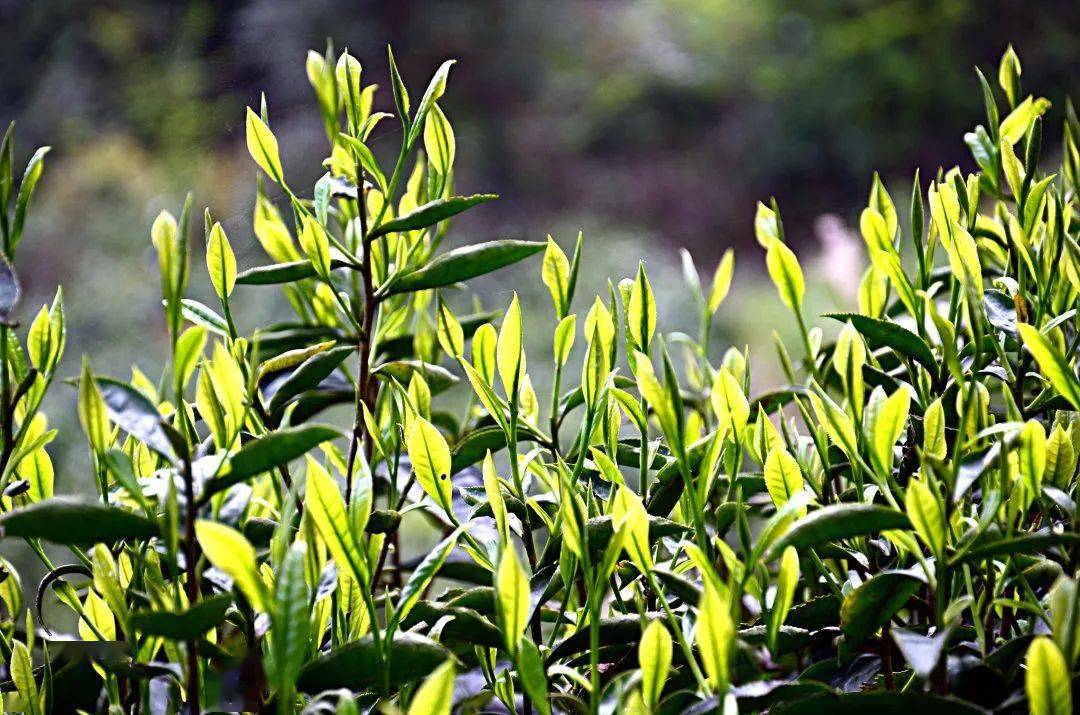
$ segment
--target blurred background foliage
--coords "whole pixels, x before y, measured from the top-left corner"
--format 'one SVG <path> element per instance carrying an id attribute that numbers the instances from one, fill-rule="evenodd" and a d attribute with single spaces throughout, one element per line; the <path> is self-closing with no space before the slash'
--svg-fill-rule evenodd
<path id="1" fill-rule="evenodd" d="M 1055 101 L 1047 131 L 1049 153 L 1056 151 L 1063 98 L 1080 75 L 1080 2 L 1053 0 L 1034 3 L 999 0 L 753 0 L 575 0 L 332 2 L 328 0 L 32 2 L 0 0 L 0 121 L 17 120 L 17 162 L 42 143 L 53 145 L 19 262 L 25 291 L 23 319 L 63 283 L 70 327 L 66 366 L 75 375 L 80 354 L 91 354 L 97 371 L 126 378 L 136 361 L 154 378 L 165 350 L 155 263 L 147 227 L 161 207 L 177 211 L 187 189 L 223 222 L 243 267 L 266 262 L 250 230 L 255 170 L 244 149 L 243 110 L 265 92 L 292 186 L 311 186 L 321 173 L 326 140 L 303 68 L 307 49 L 323 50 L 327 37 L 362 60 L 366 82 L 381 82 L 380 108 L 389 109 L 385 45 L 392 43 L 407 83 L 418 93 L 440 60 L 458 57 L 443 106 L 458 132 L 458 192 L 497 191 L 503 198 L 456 223 L 452 241 L 460 243 L 502 237 L 541 239 L 550 232 L 568 248 L 579 228 L 585 231 L 588 272 L 581 292 L 606 291 L 605 277 L 631 275 L 642 256 L 659 295 L 664 328 L 694 329 L 682 288 L 676 247 L 688 247 L 707 276 L 726 247 L 737 247 L 734 294 L 718 316 L 715 342 L 771 354 L 770 332 L 794 330 L 762 273 L 763 255 L 752 239 L 755 201 L 774 194 L 810 279 L 819 286 L 810 308 L 851 307 L 861 269 L 861 242 L 851 233 L 876 168 L 903 207 L 917 166 L 928 176 L 940 166 L 974 167 L 960 138 L 983 114 L 974 65 L 994 75 L 1001 52 L 1011 41 L 1023 60 L 1025 86 Z M 84 449 L 74 415 L 75 390 L 58 389 L 49 415 L 68 436 L 54 445 L 61 491 L 77 490 Z M 505 307 L 510 290 L 532 285 L 533 317 L 549 320 L 537 264 L 495 276 L 484 292 L 490 306 Z M 242 330 L 283 311 L 276 293 L 264 289 L 240 297 Z M 200 255 L 193 259 L 192 297 L 208 297 Z M 399 141 L 389 121 L 372 147 L 382 156 Z M 548 355 L 549 324 L 532 331 L 538 358 Z M 755 374 L 756 390 L 770 378 Z"/>

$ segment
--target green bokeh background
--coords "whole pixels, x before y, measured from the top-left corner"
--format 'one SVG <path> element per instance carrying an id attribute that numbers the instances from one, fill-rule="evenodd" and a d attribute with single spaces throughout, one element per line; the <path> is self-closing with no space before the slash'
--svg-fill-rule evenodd
<path id="1" fill-rule="evenodd" d="M 26 320 L 63 283 L 70 331 L 62 374 L 76 375 L 81 354 L 90 354 L 96 371 L 127 378 L 134 363 L 156 380 L 166 349 L 155 258 L 148 239 L 149 224 L 162 207 L 177 211 L 187 190 L 225 225 L 242 268 L 266 261 L 249 228 L 256 171 L 244 148 L 243 110 L 265 91 L 291 185 L 310 188 L 321 173 L 326 141 L 304 70 L 305 53 L 331 39 L 363 62 L 365 82 L 380 82 L 379 109 L 389 109 L 385 45 L 392 43 L 407 84 L 418 94 L 440 60 L 457 57 L 443 106 L 458 134 L 457 186 L 460 193 L 495 191 L 503 198 L 456 221 L 450 245 L 503 237 L 540 240 L 550 232 L 569 249 L 579 228 L 585 232 L 586 263 L 576 309 L 645 260 L 660 303 L 662 330 L 695 330 L 696 321 L 681 279 L 677 248 L 689 247 L 706 280 L 724 250 L 733 245 L 737 252 L 734 292 L 717 316 L 713 356 L 731 345 L 750 347 L 757 390 L 777 379 L 769 334 L 778 329 L 797 353 L 793 324 L 763 276 L 763 254 L 752 238 L 754 202 L 775 194 L 811 285 L 810 311 L 850 308 L 862 261 L 850 234 L 876 168 L 903 208 L 916 167 L 926 175 L 955 164 L 974 170 L 960 136 L 983 116 L 974 66 L 994 77 L 1000 52 L 1012 41 L 1024 62 L 1024 87 L 1053 99 L 1045 143 L 1051 159 L 1057 150 L 1063 100 L 1080 74 L 1080 3 L 1060 0 L 1033 3 L 998 0 L 807 0 L 574 0 L 349 2 L 272 0 L 218 3 L 116 0 L 109 2 L 0 2 L 0 121 L 17 120 L 17 163 L 41 143 L 53 145 L 17 263 L 25 293 L 17 317 Z M 491 307 L 505 307 L 513 289 L 523 292 L 531 365 L 538 393 L 546 400 L 552 314 L 536 261 L 480 281 L 479 293 Z M 59 493 L 93 490 L 72 388 L 58 383 L 47 404 L 51 423 L 62 431 L 52 448 Z M 239 289 L 234 299 L 241 331 L 287 312 L 274 288 Z M 190 287 L 193 298 L 210 298 L 198 236 Z M 380 157 L 393 157 L 401 131 L 387 121 L 372 146 Z"/>

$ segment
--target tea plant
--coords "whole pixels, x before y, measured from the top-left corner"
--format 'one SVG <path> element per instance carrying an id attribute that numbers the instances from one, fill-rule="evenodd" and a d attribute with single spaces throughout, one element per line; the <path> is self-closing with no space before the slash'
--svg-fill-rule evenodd
<path id="1" fill-rule="evenodd" d="M 712 324 L 735 275 L 730 251 L 704 287 L 688 254 L 683 265 L 699 311 L 700 335 L 659 334 L 654 290 L 643 265 L 591 301 L 576 294 L 585 243 L 494 241 L 441 250 L 451 217 L 496 197 L 456 193 L 454 131 L 439 105 L 452 63 L 443 63 L 415 104 L 389 55 L 394 115 L 373 110 L 375 92 L 353 56 L 310 53 L 306 64 L 328 138 L 327 171 L 308 196 L 289 185 L 266 103 L 246 115 L 247 147 L 261 172 L 252 229 L 271 262 L 241 271 L 222 225 L 205 212 L 206 265 L 217 306 L 188 299 L 192 202 L 153 223 L 171 355 L 157 383 L 136 370 L 129 382 L 100 375 L 85 361 L 78 382 L 78 413 L 89 444 L 97 501 L 53 497 L 48 425 L 38 409 L 64 347 L 62 300 L 42 310 L 21 342 L 12 316 L 19 296 L 12 263 L 45 151 L 33 156 L 13 203 L 11 131 L 4 140 L 0 189 L 4 258 L 0 275 L 4 538 L 24 540 L 48 570 L 30 614 L 9 563 L 0 590 L 6 610 L 0 643 L 10 676 L 2 687 L 5 708 L 30 712 L 199 712 L 205 709 L 308 712 L 768 712 L 1070 712 L 1080 633 L 1080 517 L 1076 508 L 1080 383 L 1075 371 L 1080 262 L 1074 206 L 1080 179 L 1080 121 L 1067 103 L 1060 172 L 1040 170 L 1047 99 L 1022 95 L 1019 60 L 1010 48 L 1001 62 L 996 90 L 980 73 L 987 121 L 965 136 L 979 172 L 938 171 L 925 189 L 916 174 L 907 222 L 876 175 L 859 224 L 871 265 L 861 279 L 856 310 L 822 316 L 840 332 L 829 342 L 804 309 L 805 283 L 776 206 L 759 205 L 754 224 L 767 269 L 802 336 L 795 353 L 775 338 L 785 387 L 754 393 L 749 356 L 732 347 L 717 360 L 709 351 Z M 451 297 L 466 281 L 544 252 L 538 268 L 558 321 L 546 360 L 554 373 L 550 399 L 540 399 L 527 370 L 523 308 L 516 295 L 504 310 L 456 315 Z M 234 297 L 277 285 L 296 316 L 243 333 L 234 317 Z M 388 173 L 369 147 L 372 134 L 399 122 L 402 146 Z M 425 521 L 442 534 L 427 553 L 402 554 L 401 530 Z M 41 616 L 49 594 L 72 612 L 77 636 L 55 632 Z M 345 404 L 353 416 L 346 431 L 315 421 L 328 407 Z M 40 542 L 65 546 L 71 563 L 53 564 Z M 442 408 L 454 392 L 468 397 L 463 413 Z"/>

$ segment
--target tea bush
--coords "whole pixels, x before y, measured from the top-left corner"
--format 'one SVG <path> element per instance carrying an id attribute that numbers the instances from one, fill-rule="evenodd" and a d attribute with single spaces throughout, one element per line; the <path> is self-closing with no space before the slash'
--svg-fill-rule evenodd
<path id="1" fill-rule="evenodd" d="M 795 350 L 775 340 L 786 386 L 754 394 L 751 358 L 733 347 L 717 360 L 709 351 L 711 323 L 732 285 L 734 258 L 727 253 L 706 286 L 687 256 L 686 277 L 699 309 L 700 335 L 659 334 L 654 290 L 643 265 L 591 301 L 576 295 L 586 246 L 505 240 L 440 251 L 450 218 L 496 197 L 455 191 L 455 132 L 440 106 L 452 62 L 444 63 L 415 102 L 389 58 L 394 115 L 373 111 L 374 93 L 353 56 L 310 53 L 306 65 L 328 139 L 327 170 L 308 196 L 289 185 L 266 103 L 246 115 L 247 148 L 261 171 L 252 228 L 270 262 L 240 271 L 228 236 L 205 212 L 206 267 L 218 306 L 188 299 L 193 201 L 152 223 L 171 354 L 157 383 L 138 370 L 128 382 L 97 374 L 86 359 L 76 384 L 98 500 L 57 497 L 47 445 L 56 435 L 39 409 L 65 347 L 62 294 L 20 331 L 14 260 L 47 149 L 35 153 L 16 189 L 10 128 L 0 153 L 0 298 L 3 537 L 24 541 L 49 571 L 29 605 L 10 563 L 0 584 L 5 709 L 29 712 L 195 712 L 218 709 L 269 712 L 755 712 L 1072 712 L 1072 684 L 1080 642 L 1080 527 L 1075 488 L 1080 439 L 1076 306 L 1080 293 L 1080 249 L 1073 212 L 1080 179 L 1080 121 L 1067 103 L 1060 172 L 1040 171 L 1046 99 L 1022 95 L 1020 62 L 1010 48 L 1000 64 L 997 90 L 980 74 L 987 120 L 964 137 L 980 171 L 938 171 L 925 190 L 916 175 L 907 224 L 877 176 L 859 223 L 870 259 L 853 311 L 822 316 L 840 332 L 831 342 L 803 311 L 804 278 L 775 205 L 759 205 L 754 226 L 768 273 L 803 336 Z M 526 370 L 524 312 L 516 294 L 504 311 L 455 314 L 450 299 L 468 280 L 543 253 L 537 268 L 558 320 L 548 356 L 554 376 L 550 399 L 540 399 Z M 296 315 L 242 334 L 233 318 L 234 297 L 280 287 Z M 399 121 L 401 148 L 388 174 L 368 146 L 370 136 Z M 415 522 L 433 525 L 441 539 L 424 554 L 403 554 L 400 531 Z M 75 635 L 42 619 L 45 600 L 72 611 Z M 353 414 L 347 431 L 315 420 L 338 404 Z M 576 340 L 585 348 L 580 367 L 570 360 Z"/>

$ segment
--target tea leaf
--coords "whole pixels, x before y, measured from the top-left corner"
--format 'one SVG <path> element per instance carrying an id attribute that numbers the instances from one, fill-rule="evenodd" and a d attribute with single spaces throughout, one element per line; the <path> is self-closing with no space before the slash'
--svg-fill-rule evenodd
<path id="1" fill-rule="evenodd" d="M 211 282 L 219 298 L 224 301 L 231 295 L 237 278 L 237 270 L 235 256 L 224 231 L 219 223 L 215 223 L 210 232 L 207 242 L 206 263 Z"/>
<path id="2" fill-rule="evenodd" d="M 447 286 L 495 271 L 529 257 L 544 249 L 544 244 L 537 242 L 502 240 L 470 245 L 441 254 L 422 267 L 404 274 L 394 281 L 386 291 L 387 295 L 391 295 Z"/>
<path id="3" fill-rule="evenodd" d="M 734 266 L 734 252 L 729 248 L 724 254 L 714 273 L 708 298 L 707 306 L 709 313 L 715 313 L 728 294 L 733 276 Z"/>
<path id="4" fill-rule="evenodd" d="M 864 641 L 889 621 L 896 612 L 905 605 L 922 584 L 921 580 L 908 572 L 896 571 L 884 571 L 870 578 L 845 596 L 841 609 L 840 625 L 847 641 L 854 646 Z"/>
<path id="5" fill-rule="evenodd" d="M 777 288 L 781 299 L 788 308 L 797 312 L 801 311 L 805 287 L 802 271 L 797 258 L 792 250 L 780 240 L 772 240 L 767 247 L 767 266 L 770 277 Z"/>
<path id="6" fill-rule="evenodd" d="M 478 194 L 470 196 L 458 196 L 431 201 L 402 216 L 387 221 L 373 228 L 369 234 L 369 238 L 376 238 L 385 234 L 425 229 L 475 206 L 499 198 L 493 194 Z"/>
<path id="7" fill-rule="evenodd" d="M 1025 347 L 1032 353 L 1042 372 L 1056 391 L 1060 394 L 1076 409 L 1080 410 L 1080 384 L 1073 370 L 1059 350 L 1033 326 L 1026 323 L 1019 323 L 1017 327 Z"/>
<path id="8" fill-rule="evenodd" d="M 449 510 L 452 496 L 452 489 L 450 480 L 451 472 L 451 455 L 445 439 L 436 427 L 423 417 L 417 417 L 406 439 L 408 453 L 418 483 L 423 489 L 440 507 Z"/>
<path id="9" fill-rule="evenodd" d="M 796 521 L 792 526 L 771 548 L 769 559 L 775 558 L 789 545 L 801 551 L 828 542 L 895 529 L 910 529 L 911 523 L 906 515 L 891 508 L 870 504 L 834 504 L 815 510 L 807 516 Z"/>
<path id="10" fill-rule="evenodd" d="M 449 715 L 453 702 L 455 675 L 455 667 L 453 659 L 449 659 L 433 671 L 417 689 L 410 703 L 407 715 Z"/>
<path id="11" fill-rule="evenodd" d="M 305 502 L 313 523 L 339 569 L 347 569 L 356 583 L 364 587 L 370 582 L 370 570 L 362 540 L 362 530 L 353 527 L 358 526 L 347 512 L 343 498 L 337 485 L 326 470 L 309 456 L 307 462 Z"/>
<path id="12" fill-rule="evenodd" d="M 1031 713 L 1039 715 L 1065 715 L 1073 711 L 1069 669 L 1060 651 L 1050 638 L 1044 636 L 1036 638 L 1028 649 L 1026 660 L 1025 688 Z"/>
<path id="13" fill-rule="evenodd" d="M 933 374 L 939 370 L 939 363 L 928 345 L 916 334 L 896 323 L 853 313 L 827 313 L 823 316 L 843 322 L 850 322 L 866 340 L 872 351 L 886 347 L 891 348 L 922 365 Z"/>
<path id="14" fill-rule="evenodd" d="M 666 627 L 658 620 L 650 622 L 644 630 L 638 650 L 638 657 L 642 675 L 642 691 L 645 702 L 653 710 L 658 706 L 667 678 L 672 659 L 672 638 Z"/>
<path id="15" fill-rule="evenodd" d="M 315 693 L 334 688 L 368 689 L 374 687 L 381 688 L 383 661 L 369 633 L 358 640 L 321 655 L 303 667 L 296 684 L 302 692 Z M 450 658 L 450 652 L 441 645 L 430 639 L 416 633 L 397 633 L 387 645 L 389 668 L 388 679 L 395 687 L 416 681 L 431 674 L 435 669 Z"/>
<path id="16" fill-rule="evenodd" d="M 499 621 L 507 648 L 511 653 L 516 653 L 519 641 L 524 633 L 530 608 L 529 584 L 527 577 L 513 548 L 509 546 L 503 549 L 495 578 L 495 584 L 498 600 Z"/>
<path id="17" fill-rule="evenodd" d="M 271 601 L 265 584 L 259 574 L 255 550 L 247 539 L 239 532 L 221 523 L 205 520 L 198 520 L 195 526 L 197 539 L 208 561 L 233 579 L 236 586 L 254 608 L 265 613 L 271 612 Z"/>
<path id="18" fill-rule="evenodd" d="M 246 115 L 246 142 L 249 153 L 258 166 L 272 179 L 280 185 L 283 181 L 283 171 L 279 151 L 277 139 L 264 122 L 249 106 Z"/>
<path id="19" fill-rule="evenodd" d="M 249 442 L 229 458 L 227 467 L 219 475 L 204 486 L 202 496 L 203 501 L 214 494 L 299 458 L 320 444 L 339 437 L 340 433 L 335 428 L 325 425 L 309 425 L 282 429 L 265 435 Z"/>
<path id="20" fill-rule="evenodd" d="M 68 497 L 57 497 L 8 511 L 0 517 L 0 532 L 6 537 L 41 539 L 58 544 L 86 545 L 101 542 L 110 542 L 130 539 L 143 540 L 158 535 L 158 526 L 147 518 L 122 508 L 99 503 L 76 500 Z"/>
<path id="21" fill-rule="evenodd" d="M 233 601 L 231 594 L 220 594 L 200 600 L 197 604 L 182 611 L 136 611 L 131 614 L 131 625 L 145 635 L 154 636 L 180 641 L 200 637 L 223 622 L 227 611 Z"/>

